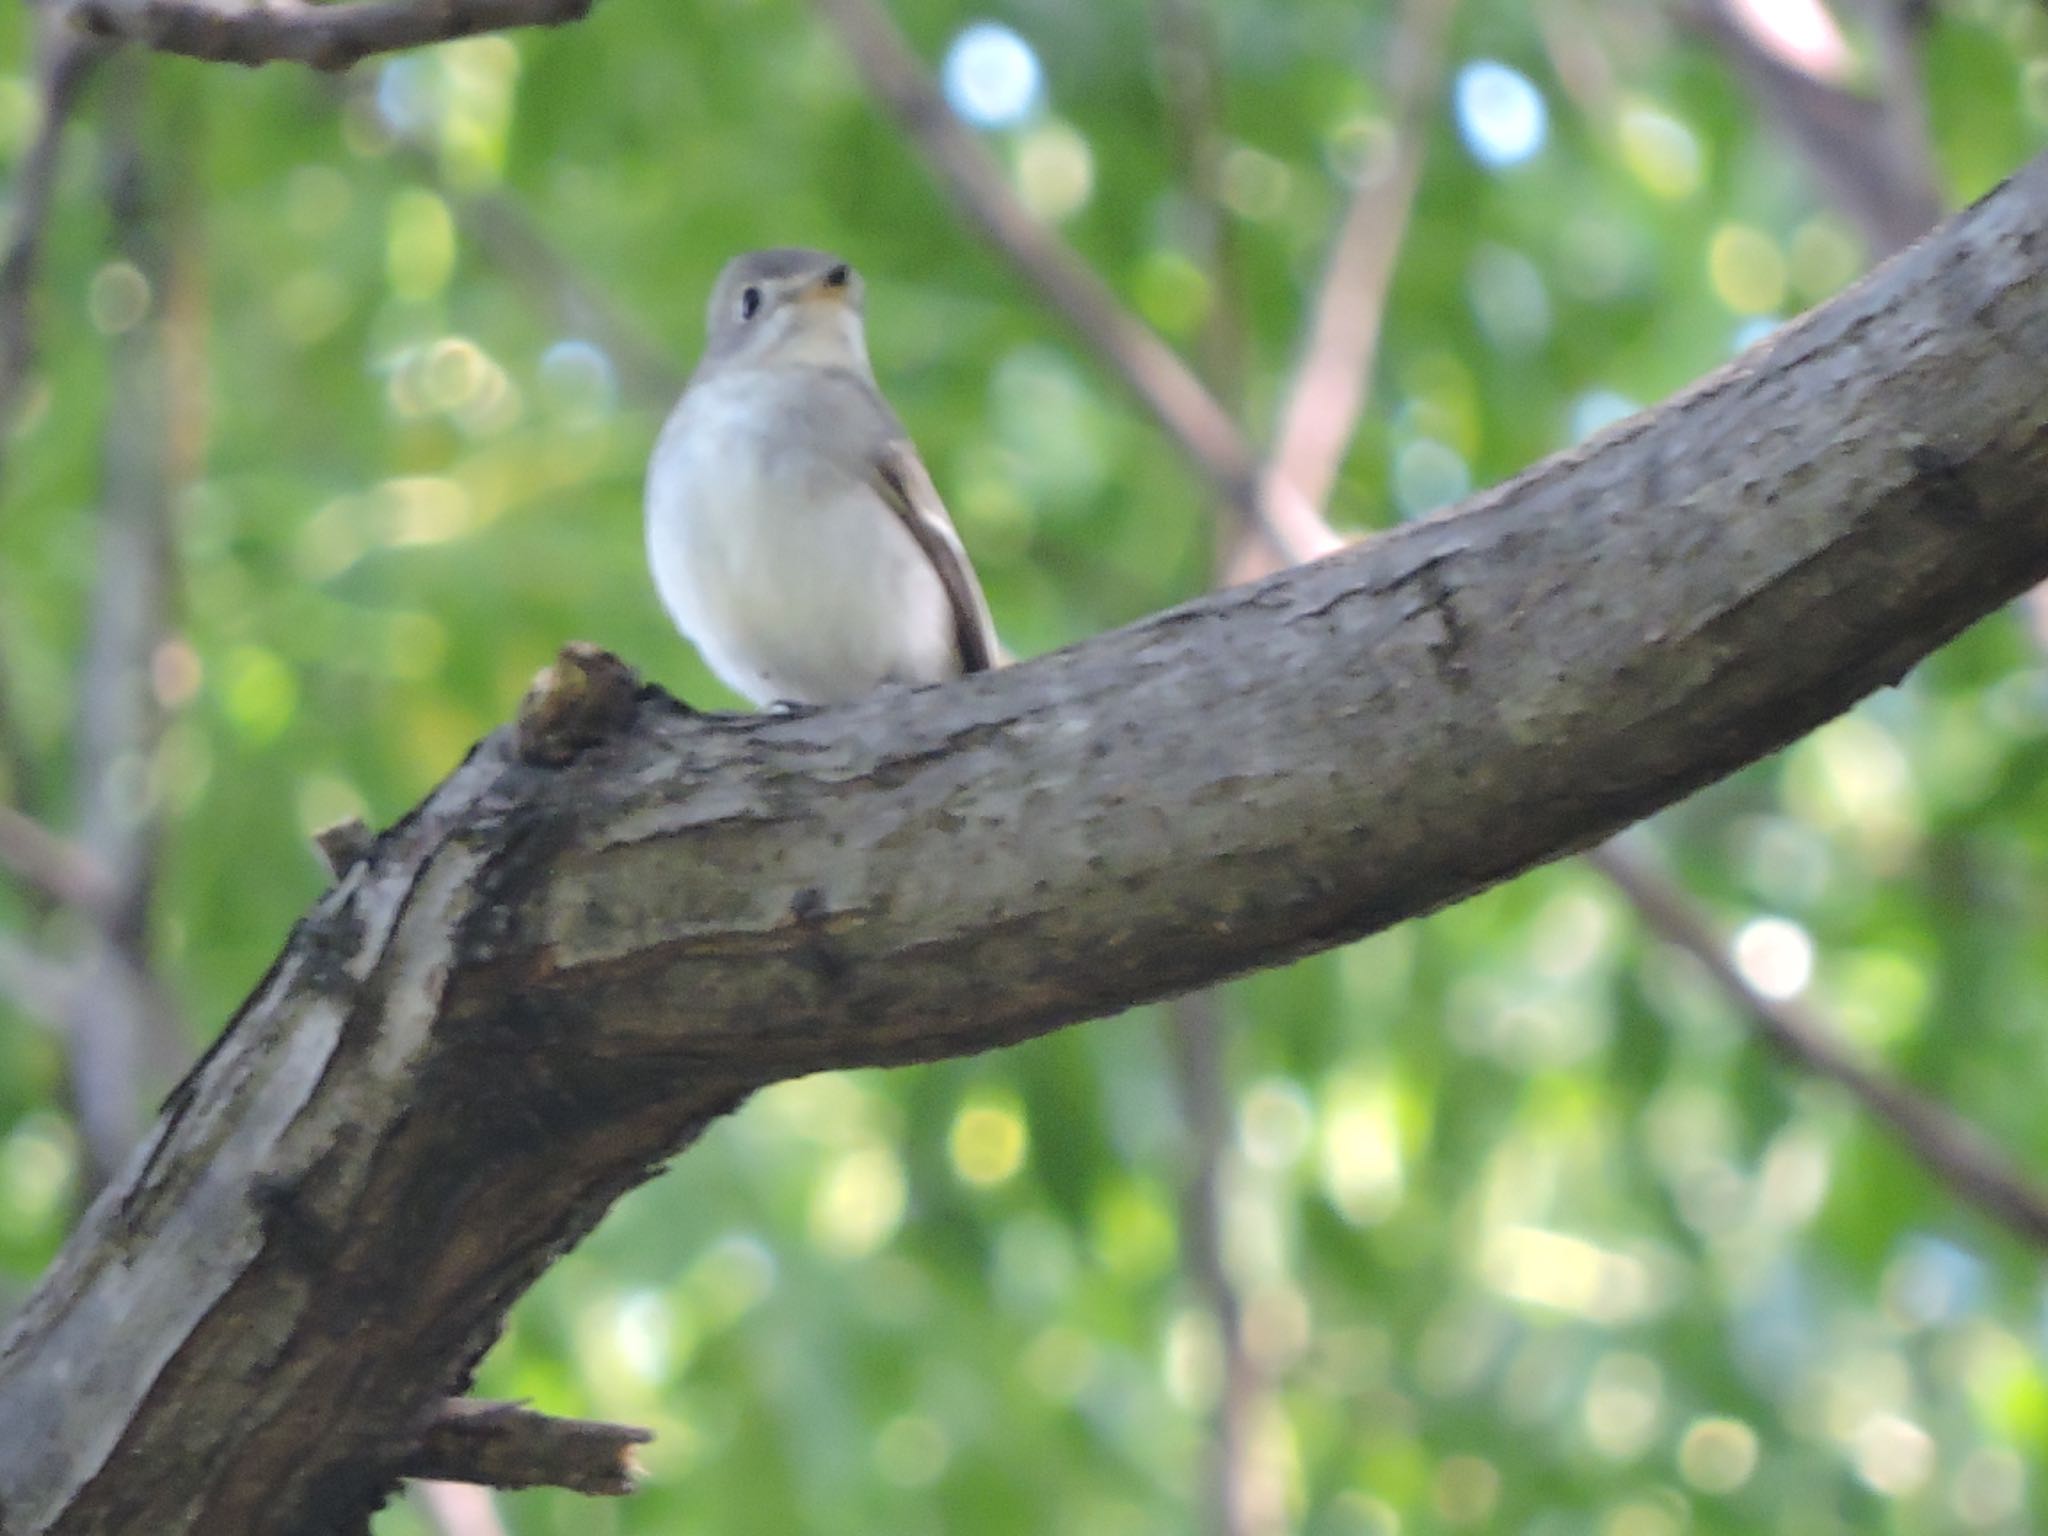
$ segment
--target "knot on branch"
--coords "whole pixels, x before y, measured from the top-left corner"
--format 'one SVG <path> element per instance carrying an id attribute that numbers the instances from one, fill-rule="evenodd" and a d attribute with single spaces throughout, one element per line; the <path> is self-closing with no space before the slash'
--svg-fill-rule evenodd
<path id="1" fill-rule="evenodd" d="M 360 817 L 350 817 L 318 830 L 312 835 L 316 850 L 334 878 L 338 881 L 355 865 L 368 856 L 377 836 Z"/>
<path id="2" fill-rule="evenodd" d="M 633 721 L 640 681 L 631 668 L 614 654 L 586 642 L 572 642 L 564 646 L 553 663 L 538 673 L 521 702 L 517 722 L 517 747 L 523 760 L 545 766 L 563 766 L 579 753 L 624 730 Z"/>

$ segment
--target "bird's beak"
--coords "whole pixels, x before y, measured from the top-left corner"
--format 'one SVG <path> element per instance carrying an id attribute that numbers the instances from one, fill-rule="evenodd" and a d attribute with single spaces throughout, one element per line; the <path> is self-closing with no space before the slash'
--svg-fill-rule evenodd
<path id="1" fill-rule="evenodd" d="M 805 288 L 799 296 L 801 302 L 839 305 L 843 306 L 847 303 L 851 290 L 847 283 L 831 284 L 821 277 Z"/>

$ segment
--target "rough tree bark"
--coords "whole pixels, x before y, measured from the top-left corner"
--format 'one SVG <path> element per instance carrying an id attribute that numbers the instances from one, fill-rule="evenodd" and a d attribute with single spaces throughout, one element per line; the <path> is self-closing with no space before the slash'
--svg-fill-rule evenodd
<path id="1" fill-rule="evenodd" d="M 370 851 L 298 925 L 279 959 L 50 1271 L 0 1352 L 0 1529 L 33 1532 L 359 1531 L 444 1395 L 461 1388 L 513 1299 L 616 1199 L 762 1082 L 832 1066 L 907 1062 L 998 1045 L 1374 931 L 1597 839 L 1823 722 L 2048 571 L 2048 159 L 1863 284 L 1668 405 L 1445 515 L 1012 670 L 797 718 L 696 717 L 587 663 L 570 665 L 523 732 L 499 732 Z"/>

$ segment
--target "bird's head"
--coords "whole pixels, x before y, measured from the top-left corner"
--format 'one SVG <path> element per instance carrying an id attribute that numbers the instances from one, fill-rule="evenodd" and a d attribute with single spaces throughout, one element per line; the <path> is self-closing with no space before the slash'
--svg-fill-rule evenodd
<path id="1" fill-rule="evenodd" d="M 774 248 L 744 254 L 727 263 L 715 285 L 709 307 L 706 360 L 772 365 L 789 363 L 868 368 L 862 316 L 864 284 L 852 267 L 832 253 L 800 248 Z"/>

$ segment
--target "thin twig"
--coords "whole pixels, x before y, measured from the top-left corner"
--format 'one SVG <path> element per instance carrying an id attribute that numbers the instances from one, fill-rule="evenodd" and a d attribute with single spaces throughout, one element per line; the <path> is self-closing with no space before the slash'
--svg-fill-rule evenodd
<path id="1" fill-rule="evenodd" d="M 0 867 L 22 884 L 38 904 L 75 908 L 89 915 L 111 910 L 117 888 L 105 868 L 83 849 L 10 806 L 0 805 Z"/>
<path id="2" fill-rule="evenodd" d="M 639 1472 L 633 1449 L 654 1438 L 650 1430 L 631 1425 L 547 1416 L 515 1403 L 452 1398 L 442 1404 L 398 1469 L 406 1477 L 516 1489 L 543 1486 L 559 1487 L 590 1495 L 622 1495 L 634 1492 Z"/>
<path id="3" fill-rule="evenodd" d="M 1334 241 L 1313 305 L 1305 346 L 1285 396 L 1266 469 L 1268 503 L 1286 535 L 1293 560 L 1320 556 L 1343 542 L 1329 526 L 1325 509 L 1369 398 L 1372 373 L 1392 278 L 1419 185 L 1427 137 L 1427 117 L 1442 84 L 1446 30 L 1456 0 L 1408 0 L 1396 24 L 1388 76 L 1396 101 L 1391 142 L 1380 164 L 1364 166 Z M 1247 567 L 1241 554 L 1232 573 L 1241 580 L 1263 572 Z"/>
<path id="4" fill-rule="evenodd" d="M 1952 1112 L 1860 1062 L 1841 1043 L 1831 1023 L 1815 1009 L 1796 1000 L 1772 998 L 1757 990 L 1734 963 L 1727 940 L 1671 880 L 1619 842 L 1613 840 L 1583 856 L 1624 893 L 1638 916 L 1665 941 L 1691 955 L 1729 997 L 1741 1005 L 1764 1038 L 1791 1062 L 1841 1085 L 1873 1115 L 1891 1127 L 1925 1167 L 1958 1196 L 2036 1244 L 2048 1247 L 2048 1202 L 1976 1128 Z"/>
<path id="5" fill-rule="evenodd" d="M 1242 415 L 1248 336 L 1236 243 L 1224 197 L 1224 86 L 1216 19 L 1207 0 L 1154 0 L 1151 13 L 1168 138 L 1185 207 L 1180 236 L 1195 265 L 1208 276 L 1211 294 L 1197 345 L 1198 373 L 1213 396 L 1234 415 Z"/>
<path id="6" fill-rule="evenodd" d="M 1262 525 L 1268 520 L 1259 495 L 1256 460 L 1233 420 L 1172 348 L 1125 310 L 1105 283 L 1015 196 L 999 166 L 977 138 L 960 122 L 887 13 L 875 0 L 814 0 L 817 9 L 835 28 L 873 92 L 954 197 L 967 222 L 1003 254 L 1125 383 L 1181 446 L 1187 458 L 1243 516 Z"/>
<path id="7" fill-rule="evenodd" d="M 505 29 L 568 24 L 586 17 L 594 0 L 367 0 L 351 4 L 316 4 L 301 0 L 265 0 L 261 4 L 231 9 L 209 0 L 60 0 L 56 13 L 87 34 L 197 58 L 254 66 L 274 62 L 294 62 L 325 70 L 342 70 L 366 57 Z"/>

